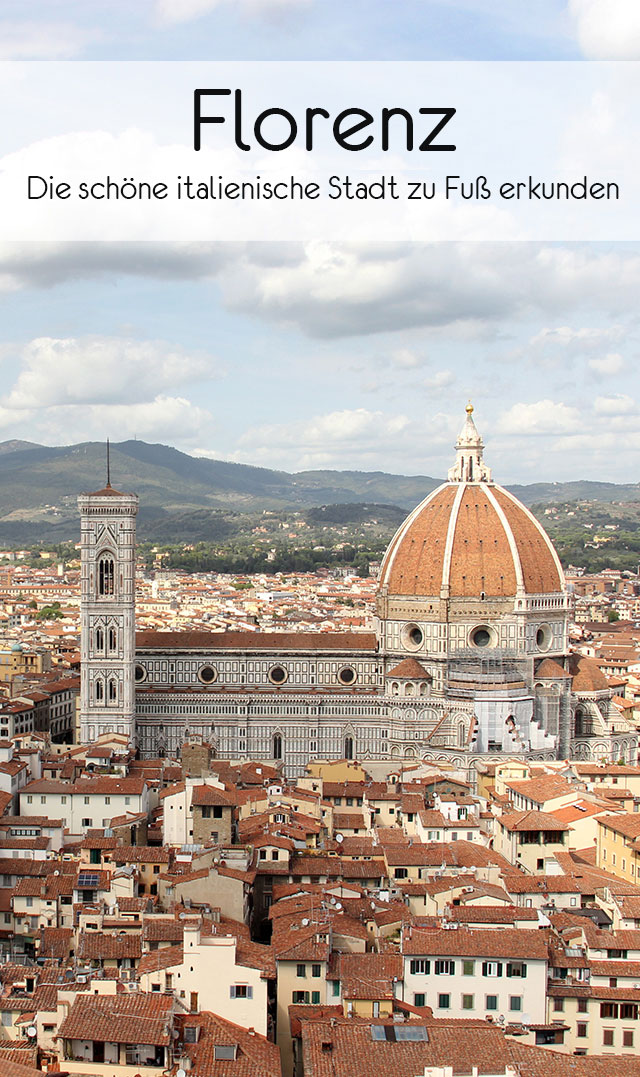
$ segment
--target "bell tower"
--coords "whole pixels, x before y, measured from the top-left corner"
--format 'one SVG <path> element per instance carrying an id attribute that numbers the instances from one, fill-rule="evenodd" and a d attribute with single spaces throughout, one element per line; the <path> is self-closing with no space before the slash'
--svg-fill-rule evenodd
<path id="1" fill-rule="evenodd" d="M 103 732 L 125 733 L 131 746 L 135 747 L 135 584 L 137 495 L 118 492 L 112 487 L 107 462 L 107 485 L 99 491 L 80 495 L 77 501 L 81 518 L 81 695 L 80 738 L 82 743 L 91 742 Z"/>

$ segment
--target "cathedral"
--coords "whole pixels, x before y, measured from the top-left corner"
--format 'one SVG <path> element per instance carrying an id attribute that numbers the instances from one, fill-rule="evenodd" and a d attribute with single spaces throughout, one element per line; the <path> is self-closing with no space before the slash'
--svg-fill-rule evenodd
<path id="1" fill-rule="evenodd" d="M 495 483 L 483 457 L 484 447 L 469 405 L 448 479 L 411 512 L 390 543 L 381 566 L 375 616 L 370 632 L 137 632 L 135 628 L 135 528 L 138 498 L 111 487 L 78 497 L 81 525 L 81 736 L 84 743 L 107 731 L 125 734 L 142 758 L 179 755 L 184 741 L 195 737 L 210 745 L 217 758 L 281 761 L 287 776 L 300 775 L 310 759 L 355 759 L 388 764 L 389 773 L 410 761 L 447 761 L 474 777 L 477 763 L 503 753 L 520 758 L 637 761 L 638 735 L 615 706 L 606 679 L 594 661 L 570 652 L 568 638 L 572 602 L 557 554 L 541 525 L 513 495 Z"/>

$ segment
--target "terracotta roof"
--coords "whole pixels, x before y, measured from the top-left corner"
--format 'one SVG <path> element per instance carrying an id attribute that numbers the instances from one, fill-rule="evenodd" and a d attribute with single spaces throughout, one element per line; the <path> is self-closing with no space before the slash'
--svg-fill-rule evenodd
<path id="1" fill-rule="evenodd" d="M 330 952 L 330 946 L 328 941 L 322 941 L 323 935 L 318 924 L 313 924 L 307 927 L 295 926 L 288 930 L 282 929 L 274 936 L 272 945 L 276 960 L 291 961 L 303 960 L 320 962 L 329 960 Z M 328 929 L 324 928 L 325 934 Z"/>
<path id="2" fill-rule="evenodd" d="M 260 970 L 264 978 L 275 980 L 276 976 L 276 968 L 273 947 L 269 945 L 258 944 L 242 936 L 238 936 L 236 946 L 236 964 Z"/>
<path id="3" fill-rule="evenodd" d="M 508 924 L 515 924 L 525 921 L 530 921 L 538 925 L 538 915 L 537 910 L 530 908 L 520 908 L 515 906 L 493 905 L 451 905 L 448 912 L 449 919 L 462 923 L 491 923 L 499 925 Z"/>
<path id="4" fill-rule="evenodd" d="M 611 805 L 598 804 L 581 799 L 575 803 L 553 810 L 552 814 L 562 822 L 571 823 L 611 810 Z"/>
<path id="5" fill-rule="evenodd" d="M 391 541 L 381 567 L 380 586 L 392 595 L 414 595 L 439 596 L 443 586 L 448 586 L 451 597 L 471 596 L 479 597 L 482 592 L 489 596 L 515 596 L 520 575 L 526 593 L 557 593 L 564 589 L 564 580 L 550 540 L 539 523 L 513 496 L 500 487 L 485 483 L 445 483 L 432 493 L 412 512 Z M 516 561 L 512 550 L 517 550 Z"/>
<path id="6" fill-rule="evenodd" d="M 620 910 L 622 916 L 626 918 L 640 919 L 640 893 L 628 895 L 617 895 L 614 899 Z"/>
<path id="7" fill-rule="evenodd" d="M 539 876 L 513 873 L 503 875 L 503 879 L 506 890 L 511 894 L 528 893 L 539 893 L 543 894 L 554 893 L 580 893 L 584 891 L 576 878 L 572 876 L 559 875 Z"/>
<path id="8" fill-rule="evenodd" d="M 193 788 L 192 801 L 192 806 L 211 806 L 232 807 L 234 802 L 233 798 L 231 794 L 210 785 L 198 785 Z"/>
<path id="9" fill-rule="evenodd" d="M 601 815 L 598 821 L 599 825 L 605 827 L 632 839 L 637 839 L 640 835 L 640 813 L 621 813 L 613 815 Z"/>
<path id="10" fill-rule="evenodd" d="M 62 820 L 58 819 L 51 819 L 47 816 L 10 816 L 6 815 L 0 817 L 0 829 L 7 827 L 16 827 L 51 828 L 62 827 Z"/>
<path id="11" fill-rule="evenodd" d="M 511 791 L 519 794 L 537 803 L 542 804 L 548 800 L 563 796 L 575 794 L 575 786 L 560 775 L 549 774 L 533 778 L 512 780 L 505 783 L 506 787 Z"/>
<path id="12" fill-rule="evenodd" d="M 43 794 L 49 793 L 62 794 L 89 795 L 93 794 L 104 795 L 142 795 L 146 784 L 146 779 L 142 777 L 125 778 L 113 776 L 100 776 L 92 778 L 79 779 L 74 782 L 68 782 L 52 779 L 42 779 L 31 781 L 20 790 L 21 795 L 34 793 Z"/>
<path id="13" fill-rule="evenodd" d="M 572 684 L 572 690 L 577 693 L 584 692 L 595 692 L 609 689 L 607 679 L 595 660 L 581 655 L 573 654 L 571 658 Z"/>
<path id="14" fill-rule="evenodd" d="M 142 931 L 143 937 L 146 942 L 169 942 L 182 943 L 183 935 L 184 921 L 167 917 L 146 917 L 143 924 Z"/>
<path id="15" fill-rule="evenodd" d="M 578 1057 L 515 1042 L 506 1037 L 501 1028 L 483 1021 L 418 1019 L 415 1008 L 413 1019 L 406 1023 L 410 1027 L 424 1029 L 424 1039 L 404 1040 L 396 1037 L 397 1022 L 336 1016 L 314 1019 L 312 1013 L 307 1017 L 298 1005 L 293 1012 L 301 1027 L 304 1073 L 310 1077 L 379 1077 L 382 1073 L 394 1077 L 410 1077 L 450 1065 L 454 1075 L 476 1072 L 479 1076 L 504 1074 L 507 1066 L 522 1077 L 640 1077 L 640 1061 L 632 1056 Z M 388 1040 L 383 1030 L 375 1040 L 371 1029 L 376 1026 L 390 1028 Z"/>
<path id="16" fill-rule="evenodd" d="M 506 927 L 500 930 L 459 928 L 455 930 L 438 928 L 423 929 L 410 925 L 404 927 L 401 946 L 403 955 L 433 955 L 507 959 L 548 960 L 548 933 L 544 931 L 530 931 Z"/>
<path id="17" fill-rule="evenodd" d="M 168 848 L 152 846 L 116 846 L 111 853 L 111 859 L 115 864 L 134 863 L 168 863 L 171 859 L 171 852 Z"/>
<path id="18" fill-rule="evenodd" d="M 123 494 L 112 487 L 109 482 L 105 487 L 99 490 L 85 494 L 84 496 L 97 497 L 120 497 L 135 496 L 128 494 Z"/>
<path id="19" fill-rule="evenodd" d="M 549 658 L 545 658 L 538 666 L 535 673 L 535 678 L 546 679 L 550 679 L 554 680 L 567 678 L 571 676 L 556 660 Z"/>
<path id="20" fill-rule="evenodd" d="M 553 814 L 532 810 L 521 812 L 514 812 L 498 817 L 498 822 L 506 829 L 511 832 L 536 831 L 568 831 L 570 828 L 567 823 L 562 822 Z"/>
<path id="21" fill-rule="evenodd" d="M 395 995 L 395 982 L 403 980 L 402 955 L 393 953 L 380 954 L 376 953 L 339 954 L 338 958 L 336 974 L 342 985 L 342 996 L 346 999 L 365 999 L 374 1000 L 393 999 Z"/>
<path id="22" fill-rule="evenodd" d="M 110 933 L 94 931 L 83 931 L 80 935 L 77 950 L 78 957 L 88 960 L 109 960 L 125 958 L 130 959 L 140 958 L 142 950 L 142 942 L 140 934 L 130 931 L 116 935 Z"/>
<path id="23" fill-rule="evenodd" d="M 101 996 L 81 994 L 77 997 L 69 1013 L 60 1026 L 59 1032 L 60 1038 L 130 1044 L 159 1045 L 168 1045 L 173 1041 L 169 1028 L 174 998 L 157 993 L 123 994 Z"/>
<path id="24" fill-rule="evenodd" d="M 632 978 L 635 982 L 640 979 L 640 961 L 618 960 L 590 960 L 589 965 L 591 970 L 592 976 L 605 976 L 609 977 Z"/>
<path id="25" fill-rule="evenodd" d="M 281 1077 L 280 1053 L 277 1046 L 252 1029 L 243 1028 L 208 1011 L 197 1014 L 180 1016 L 176 1022 L 184 1036 L 184 1027 L 195 1026 L 200 1029 L 196 1044 L 183 1043 L 182 1050 L 191 1060 L 190 1077 L 243 1077 Z M 215 1046 L 235 1047 L 235 1058 L 224 1060 L 216 1057 Z"/>
<path id="26" fill-rule="evenodd" d="M 58 962 L 63 962 L 68 958 L 73 942 L 74 929 L 68 928 L 45 927 L 40 929 L 40 938 L 39 957 L 44 958 L 51 958 Z"/>
<path id="27" fill-rule="evenodd" d="M 431 681 L 432 677 L 416 659 L 412 658 L 405 658 L 388 672 L 387 676 L 402 679 L 427 680 Z"/>
<path id="28" fill-rule="evenodd" d="M 12 1057 L 5 1058 L 5 1050 L 0 1054 L 3 1077 L 43 1077 L 43 1071 L 33 1066 L 14 1061 Z"/>
<path id="29" fill-rule="evenodd" d="M 272 650 L 281 651 L 356 651 L 375 652 L 377 645 L 375 633 L 366 632 L 322 633 L 287 632 L 245 632 L 239 631 L 217 632 L 196 631 L 168 632 L 143 631 L 136 634 L 136 648 L 140 653 L 149 650 L 181 650 L 200 649 L 212 653 L 219 650 L 246 651 Z"/>
<path id="30" fill-rule="evenodd" d="M 183 947 L 180 945 L 173 945 L 160 948 L 142 956 L 139 961 L 137 967 L 137 972 L 139 976 L 152 973 L 182 964 L 183 962 Z"/>

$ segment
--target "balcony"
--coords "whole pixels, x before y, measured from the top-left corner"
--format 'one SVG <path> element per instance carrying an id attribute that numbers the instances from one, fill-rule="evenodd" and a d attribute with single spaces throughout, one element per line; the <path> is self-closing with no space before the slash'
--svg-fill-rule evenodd
<path id="1" fill-rule="evenodd" d="M 127 1064 L 114 1066 L 114 1063 L 97 1063 L 88 1061 L 64 1060 L 61 1064 L 64 1071 L 70 1074 L 77 1074 L 83 1077 L 114 1077 L 114 1069 L 117 1073 L 117 1077 L 162 1077 L 167 1070 L 164 1066 L 138 1064 L 134 1065 Z"/>

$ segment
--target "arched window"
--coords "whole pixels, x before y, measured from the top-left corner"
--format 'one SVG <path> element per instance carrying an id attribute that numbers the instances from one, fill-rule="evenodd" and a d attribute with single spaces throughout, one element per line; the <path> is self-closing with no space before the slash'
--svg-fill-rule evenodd
<path id="1" fill-rule="evenodd" d="M 282 759 L 282 738 L 281 734 L 277 733 L 273 736 L 273 759 Z"/>
<path id="2" fill-rule="evenodd" d="M 109 650 L 111 652 L 117 651 L 117 634 L 115 628 L 111 627 L 108 632 Z"/>
<path id="3" fill-rule="evenodd" d="M 104 697 L 104 688 L 102 679 L 95 682 L 95 697 L 96 701 L 101 702 Z"/>
<path id="4" fill-rule="evenodd" d="M 104 650 L 104 633 L 101 627 L 95 630 L 95 650 L 100 652 Z"/>
<path id="5" fill-rule="evenodd" d="M 101 557 L 98 566 L 98 591 L 100 595 L 114 595 L 114 560 L 110 557 Z"/>
<path id="6" fill-rule="evenodd" d="M 349 760 L 353 759 L 353 736 L 346 736 L 344 743 L 344 753 L 345 759 Z"/>
<path id="7" fill-rule="evenodd" d="M 115 679 L 111 678 L 108 685 L 109 691 L 109 702 L 114 703 L 117 699 L 117 685 Z"/>

